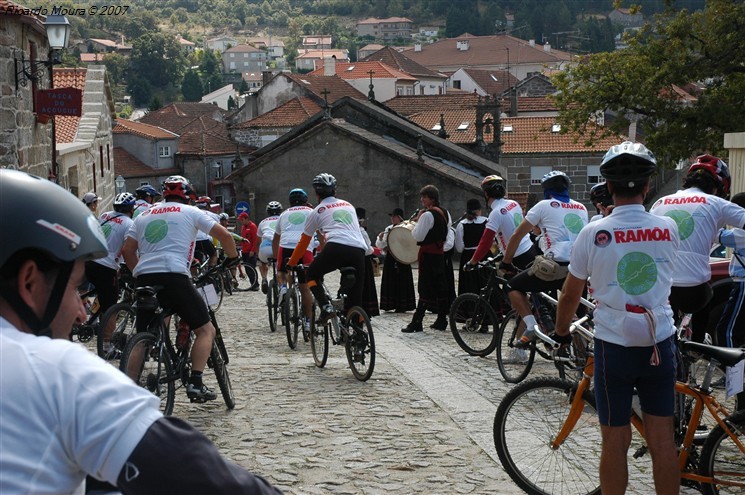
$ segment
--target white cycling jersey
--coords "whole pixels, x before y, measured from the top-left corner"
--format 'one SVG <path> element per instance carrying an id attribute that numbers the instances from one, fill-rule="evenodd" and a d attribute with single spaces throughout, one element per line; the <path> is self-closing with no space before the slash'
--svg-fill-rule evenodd
<path id="1" fill-rule="evenodd" d="M 99 219 L 99 223 L 106 238 L 108 250 L 108 255 L 104 258 L 94 260 L 94 262 L 115 270 L 119 270 L 119 265 L 121 261 L 121 249 L 124 243 L 126 234 L 134 221 L 126 214 L 114 211 L 110 211 L 102 214 Z"/>
<path id="2" fill-rule="evenodd" d="M 288 207 L 280 216 L 275 227 L 275 233 L 280 234 L 279 246 L 285 249 L 294 249 L 298 243 L 304 230 L 307 217 L 313 212 L 313 208 L 303 205 Z M 312 251 L 313 241 L 308 246 L 308 251 Z"/>
<path id="3" fill-rule="evenodd" d="M 528 211 L 525 218 L 529 223 L 540 228 L 542 234 L 539 240 L 539 246 L 544 255 L 552 258 L 556 261 L 565 262 L 569 261 L 571 246 L 584 226 L 588 224 L 588 214 L 585 206 L 574 200 L 564 203 L 555 199 L 547 199 L 539 202 Z"/>
<path id="4" fill-rule="evenodd" d="M 141 214 L 149 209 L 152 205 L 143 199 L 137 199 L 134 207 L 133 214 L 132 218 L 136 218 Z"/>
<path id="5" fill-rule="evenodd" d="M 201 231 L 198 231 L 196 237 L 196 241 L 208 240 L 212 243 L 212 239 L 210 235 Z M 200 210 L 205 214 L 210 217 L 214 220 L 219 223 L 219 215 L 215 213 L 208 210 Z"/>
<path id="6" fill-rule="evenodd" d="M 491 211 L 488 217 L 486 228 L 495 232 L 495 241 L 501 253 L 504 254 L 507 246 L 517 227 L 522 223 L 523 218 L 523 212 L 521 206 L 516 201 L 509 199 L 504 198 L 500 199 L 493 199 L 490 205 Z M 529 235 L 526 234 L 521 240 L 515 252 L 514 256 L 520 256 L 529 250 L 532 246 Z"/>
<path id="7" fill-rule="evenodd" d="M 257 235 L 260 240 L 260 244 L 258 256 L 260 261 L 267 263 L 269 258 L 272 257 L 272 244 L 276 227 L 278 223 L 279 217 L 278 215 L 272 215 L 262 220 L 257 227 Z"/>
<path id="8" fill-rule="evenodd" d="M 138 242 L 139 261 L 133 272 L 134 276 L 153 273 L 178 273 L 190 276 L 190 267 L 193 257 L 196 240 L 197 230 L 208 233 L 218 222 L 196 207 L 175 202 L 164 202 L 152 208 L 135 219 L 127 234 Z"/>
<path id="9" fill-rule="evenodd" d="M 676 267 L 673 285 L 679 287 L 695 286 L 709 281 L 711 277 L 709 262 L 709 253 L 713 244 L 716 240 L 719 229 L 727 225 L 738 227 L 745 225 L 745 209 L 731 202 L 713 195 L 707 194 L 694 186 L 661 198 L 649 210 L 653 215 L 670 217 L 677 223 L 681 241 L 679 262 Z"/>
<path id="10" fill-rule="evenodd" d="M 303 233 L 311 237 L 320 228 L 326 236 L 326 241 L 367 250 L 367 245 L 360 231 L 359 224 L 354 206 L 346 201 L 333 197 L 329 197 L 322 200 L 319 204 L 307 217 Z"/>

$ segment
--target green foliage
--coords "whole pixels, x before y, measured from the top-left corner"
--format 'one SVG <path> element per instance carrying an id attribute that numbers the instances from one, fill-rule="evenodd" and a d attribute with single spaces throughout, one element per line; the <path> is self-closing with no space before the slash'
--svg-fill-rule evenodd
<path id="1" fill-rule="evenodd" d="M 239 94 L 243 95 L 249 91 L 248 83 L 242 78 L 239 86 Z"/>
<path id="2" fill-rule="evenodd" d="M 163 88 L 179 82 L 185 65 L 185 58 L 175 37 L 158 32 L 143 35 L 134 41 L 130 63 L 131 71 L 139 73 L 144 78 L 154 87 Z"/>
<path id="3" fill-rule="evenodd" d="M 153 96 L 148 107 L 149 112 L 150 111 L 155 111 L 163 107 L 161 100 L 156 96 Z"/>
<path id="4" fill-rule="evenodd" d="M 554 83 L 559 91 L 556 97 L 564 130 L 587 132 L 589 119 L 599 111 L 615 114 L 619 117 L 597 133 L 625 133 L 631 120 L 636 120 L 648 146 L 668 165 L 701 152 L 721 153 L 724 133 L 742 131 L 742 124 L 745 120 L 745 50 L 745 3 L 734 0 L 709 0 L 701 12 L 666 12 L 629 41 L 628 49 L 592 55 L 580 64 L 554 76 Z M 682 100 L 677 88 L 686 88 L 697 96 L 695 101 Z M 702 88 L 700 95 L 695 86 Z"/>
<path id="5" fill-rule="evenodd" d="M 188 70 L 184 75 L 181 85 L 181 91 L 185 101 L 199 102 L 204 93 L 201 81 L 198 74 L 192 70 Z"/>
<path id="6" fill-rule="evenodd" d="M 115 53 L 111 53 L 104 56 L 103 63 L 106 67 L 110 82 L 115 85 L 119 84 L 123 82 L 129 66 L 129 60 L 121 54 Z"/>
<path id="7" fill-rule="evenodd" d="M 236 109 L 236 103 L 232 96 L 229 96 L 227 103 L 227 109 L 229 110 L 233 110 L 235 107 Z"/>
<path id="8" fill-rule="evenodd" d="M 152 98 L 152 87 L 147 79 L 139 75 L 130 78 L 127 89 L 131 96 L 137 106 L 143 106 L 148 104 Z"/>

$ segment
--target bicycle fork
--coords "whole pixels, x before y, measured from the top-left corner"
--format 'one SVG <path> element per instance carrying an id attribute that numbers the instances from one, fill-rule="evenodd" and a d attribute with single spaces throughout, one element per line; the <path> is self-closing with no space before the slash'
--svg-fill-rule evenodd
<path id="1" fill-rule="evenodd" d="M 558 450 L 573 430 L 580 418 L 584 409 L 584 403 L 582 399 L 583 395 L 590 385 L 590 379 L 593 375 L 593 368 L 594 364 L 593 359 L 588 359 L 582 379 L 579 383 L 574 393 L 573 397 L 570 397 L 571 405 L 568 416 L 558 434 L 552 441 L 550 445 L 553 450 Z"/>

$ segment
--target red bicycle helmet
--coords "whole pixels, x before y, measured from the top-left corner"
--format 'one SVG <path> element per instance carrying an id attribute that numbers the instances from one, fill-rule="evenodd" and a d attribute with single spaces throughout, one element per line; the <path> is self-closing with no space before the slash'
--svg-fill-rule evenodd
<path id="1" fill-rule="evenodd" d="M 166 199 L 169 197 L 176 197 L 186 201 L 196 198 L 196 195 L 188 179 L 182 176 L 170 176 L 164 181 L 162 189 L 162 196 Z"/>
<path id="2" fill-rule="evenodd" d="M 730 193 L 731 179 L 727 164 L 723 160 L 708 154 L 697 156 L 696 161 L 690 167 L 687 175 L 690 176 L 698 171 L 702 171 L 711 175 L 718 181 L 719 185 L 717 195 L 724 198 L 728 198 Z"/>

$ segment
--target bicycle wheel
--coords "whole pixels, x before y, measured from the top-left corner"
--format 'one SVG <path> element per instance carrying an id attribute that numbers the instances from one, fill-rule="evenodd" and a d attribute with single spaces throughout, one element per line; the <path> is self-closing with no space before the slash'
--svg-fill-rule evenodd
<path id="1" fill-rule="evenodd" d="M 245 263 L 241 263 L 241 267 L 237 268 L 236 281 L 238 285 L 236 289 L 238 291 L 247 291 L 256 285 L 257 275 L 256 269 L 252 266 Z M 241 268 L 242 270 L 243 276 L 241 276 Z"/>
<path id="2" fill-rule="evenodd" d="M 97 352 L 100 357 L 107 360 L 111 360 L 120 359 L 128 340 L 136 333 L 135 320 L 135 312 L 129 303 L 118 303 L 108 308 L 101 318 L 99 327 L 97 333 Z M 111 347 L 108 351 L 104 349 L 105 345 L 103 332 L 113 317 L 115 322 L 110 340 Z"/>
<path id="3" fill-rule="evenodd" d="M 354 306 L 348 312 L 346 316 L 346 326 L 349 336 L 345 343 L 345 349 L 348 362 L 353 375 L 360 381 L 367 381 L 372 375 L 374 369 L 376 356 L 374 336 L 369 317 L 362 307 Z"/>
<path id="4" fill-rule="evenodd" d="M 285 298 L 284 304 L 286 333 L 289 346 L 292 350 L 296 348 L 298 335 L 300 328 L 299 319 L 300 315 L 299 310 L 299 296 L 297 287 L 288 288 Z"/>
<path id="5" fill-rule="evenodd" d="M 129 376 L 140 386 L 148 390 L 160 399 L 161 404 L 160 408 L 164 415 L 169 415 L 173 412 L 175 397 L 175 384 L 173 372 L 173 364 L 165 347 L 160 345 L 158 337 L 150 332 L 142 332 L 133 336 L 126 345 L 120 364 L 120 370 Z"/>
<path id="6" fill-rule="evenodd" d="M 213 369 L 223 398 L 228 409 L 233 409 L 235 406 L 235 399 L 226 363 L 216 343 L 214 342 L 208 362 L 208 366 Z"/>
<path id="7" fill-rule="evenodd" d="M 740 450 L 735 442 L 719 424 L 710 432 L 702 449 L 699 464 L 700 475 L 712 477 L 717 481 L 713 484 L 702 484 L 703 493 L 708 495 L 741 494 L 745 491 L 745 455 Z M 745 442 L 745 411 L 737 411 L 725 420 L 728 426 L 740 443 Z"/>
<path id="8" fill-rule="evenodd" d="M 535 345 L 531 345 L 526 349 L 518 349 L 513 346 L 520 338 L 524 329 L 524 324 L 522 320 L 515 310 L 511 310 L 505 317 L 497 333 L 496 343 L 497 359 L 498 368 L 505 381 L 509 383 L 519 383 L 528 375 L 532 367 L 535 357 Z"/>
<path id="9" fill-rule="evenodd" d="M 330 322 L 320 327 L 316 323 L 317 306 L 314 302 L 313 306 L 311 320 L 311 334 L 310 343 L 315 365 L 321 368 L 325 366 L 328 356 L 329 340 Z"/>
<path id="10" fill-rule="evenodd" d="M 528 493 L 537 495 L 562 493 L 571 494 L 596 494 L 600 492 L 598 477 L 601 446 L 601 435 L 593 394 L 587 390 L 583 395 L 584 408 L 578 421 L 570 434 L 558 449 L 551 448 L 551 442 L 560 430 L 568 414 L 577 384 L 552 377 L 542 377 L 528 380 L 516 386 L 504 396 L 495 415 L 493 431 L 496 450 L 505 470 L 517 485 Z"/>
<path id="11" fill-rule="evenodd" d="M 496 314 L 487 301 L 476 294 L 466 293 L 457 297 L 453 302 L 450 309 L 449 319 L 451 331 L 455 340 L 462 349 L 470 355 L 484 357 L 491 353 L 496 345 L 495 337 L 499 326 L 499 320 Z"/>

